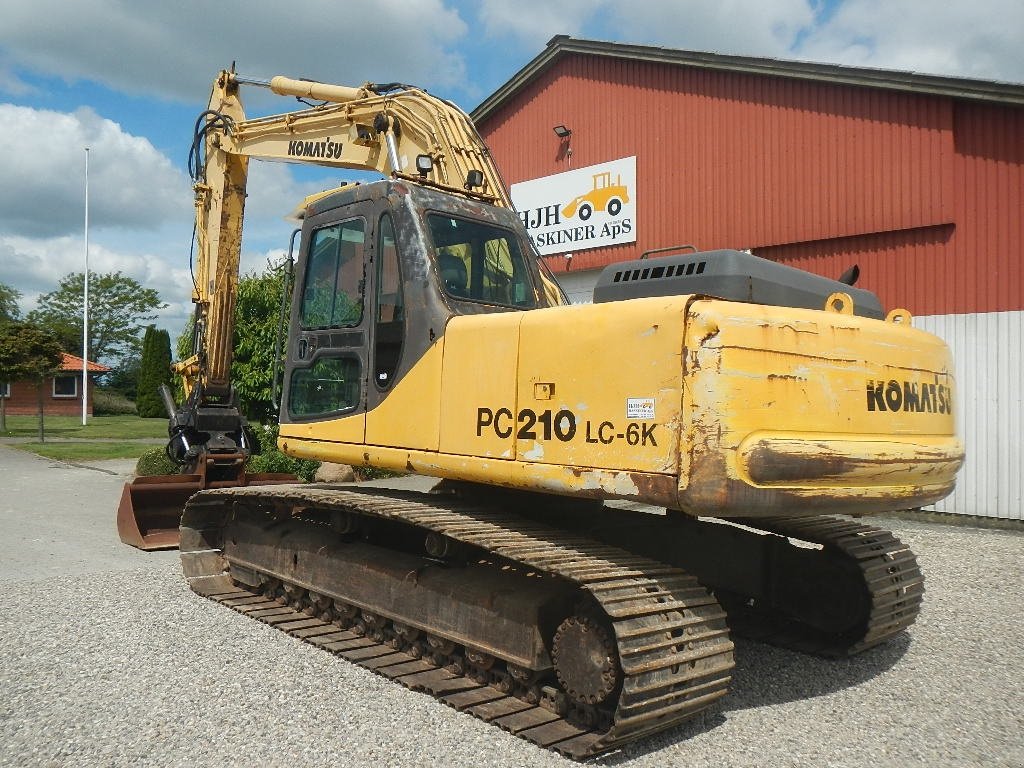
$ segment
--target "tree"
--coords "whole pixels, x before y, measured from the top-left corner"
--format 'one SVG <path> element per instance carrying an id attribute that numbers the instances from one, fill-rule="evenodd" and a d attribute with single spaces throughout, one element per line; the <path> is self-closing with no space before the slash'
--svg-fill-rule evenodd
<path id="1" fill-rule="evenodd" d="M 136 405 L 139 416 L 147 418 L 156 418 L 167 415 L 159 392 L 160 384 L 171 384 L 171 373 L 170 369 L 171 357 L 170 339 L 167 331 L 158 329 L 151 324 L 146 330 L 143 340 L 142 356 L 139 370 L 136 400 Z"/>
<path id="2" fill-rule="evenodd" d="M 268 263 L 266 271 L 261 274 L 253 272 L 242 277 L 239 281 L 235 317 L 234 356 L 231 372 L 232 381 L 239 396 L 240 406 L 248 419 L 263 423 L 276 420 L 277 411 L 272 401 L 272 379 L 274 367 L 274 354 L 277 347 L 280 307 L 285 286 L 286 261 L 276 265 Z"/>
<path id="3" fill-rule="evenodd" d="M 20 318 L 20 310 L 17 302 L 21 295 L 20 291 L 0 282 L 0 323 L 16 321 Z"/>
<path id="4" fill-rule="evenodd" d="M 119 365 L 110 372 L 103 375 L 103 388 L 117 393 L 134 402 L 137 398 L 137 390 L 141 364 L 140 358 L 132 357 L 122 361 Z"/>
<path id="5" fill-rule="evenodd" d="M 183 361 L 189 359 L 193 354 L 195 322 L 194 316 L 190 316 L 187 320 L 185 325 L 175 344 L 175 356 L 177 361 Z M 181 375 L 175 374 L 173 377 L 173 389 L 175 400 L 179 403 L 183 402 L 185 398 L 184 391 L 184 381 Z"/>
<path id="6" fill-rule="evenodd" d="M 231 380 L 239 397 L 240 409 L 250 421 L 263 423 L 276 422 L 278 412 L 272 401 L 272 381 L 282 295 L 286 285 L 287 261 L 278 264 L 268 263 L 265 273 L 254 272 L 241 277 L 238 284 L 235 315 L 234 346 Z M 193 353 L 193 334 L 194 322 L 191 318 L 177 340 L 175 349 L 178 361 L 189 358 Z M 176 376 L 175 395 L 179 401 L 183 398 L 183 388 Z"/>
<path id="7" fill-rule="evenodd" d="M 155 290 L 143 287 L 137 281 L 118 272 L 102 274 L 91 274 L 89 288 L 89 356 L 95 360 L 105 360 L 115 365 L 138 355 L 140 343 L 139 334 L 156 316 L 154 311 L 166 307 Z M 38 299 L 38 308 L 29 313 L 28 320 L 56 336 L 66 352 L 82 356 L 82 307 L 84 283 L 83 273 L 73 273 L 64 277 L 56 290 L 42 296 Z"/>
<path id="8" fill-rule="evenodd" d="M 10 382 L 26 380 L 33 380 L 37 383 L 39 426 L 39 440 L 44 442 L 43 382 L 59 370 L 62 360 L 61 346 L 54 336 L 44 330 L 29 324 L 12 322 L 0 325 L 0 381 Z M 0 398 L 0 430 L 6 430 L 4 398 Z"/>
<path id="9" fill-rule="evenodd" d="M 0 329 L 9 322 L 17 321 L 20 315 L 20 311 L 17 302 L 21 295 L 20 291 L 0 282 Z M 5 398 L 0 395 L 0 433 L 6 430 Z M 0 358 L 0 388 L 10 384 L 12 380 L 3 371 L 5 366 Z"/>

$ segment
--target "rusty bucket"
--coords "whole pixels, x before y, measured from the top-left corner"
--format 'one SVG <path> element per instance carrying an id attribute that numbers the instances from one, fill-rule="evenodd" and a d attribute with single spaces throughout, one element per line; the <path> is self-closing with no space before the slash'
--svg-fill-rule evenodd
<path id="1" fill-rule="evenodd" d="M 268 473 L 248 474 L 240 469 L 234 476 L 226 479 L 212 479 L 208 473 L 146 476 L 138 477 L 124 486 L 117 512 L 117 529 L 122 542 L 146 551 L 177 548 L 179 544 L 179 524 L 185 504 L 191 496 L 200 490 L 253 485 L 296 483 L 299 479 L 290 473 Z"/>

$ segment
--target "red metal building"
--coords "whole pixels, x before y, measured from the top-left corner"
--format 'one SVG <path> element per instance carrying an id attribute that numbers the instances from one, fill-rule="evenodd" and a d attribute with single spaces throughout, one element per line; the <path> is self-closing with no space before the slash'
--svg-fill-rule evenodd
<path id="1" fill-rule="evenodd" d="M 559 38 L 471 113 L 510 185 L 635 155 L 635 242 L 574 251 L 571 262 L 555 253 L 547 260 L 575 300 L 586 300 L 602 265 L 638 257 L 644 250 L 687 243 L 702 249 L 739 248 L 834 278 L 856 262 L 862 271 L 858 286 L 876 292 L 886 307 L 904 307 L 916 315 L 916 324 L 946 337 L 957 357 L 962 400 L 961 419 L 970 454 L 956 495 L 943 504 L 950 511 L 1021 519 L 1022 500 L 1020 435 L 1024 280 L 1021 245 L 1024 234 L 1024 85 Z M 556 125 L 570 130 L 567 137 L 554 134 Z"/>

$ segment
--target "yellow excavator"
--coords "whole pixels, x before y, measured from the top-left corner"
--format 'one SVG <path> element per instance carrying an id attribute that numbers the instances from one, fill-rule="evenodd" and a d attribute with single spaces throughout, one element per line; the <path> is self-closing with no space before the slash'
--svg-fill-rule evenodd
<path id="1" fill-rule="evenodd" d="M 184 473 L 160 481 L 187 496 L 178 534 L 184 573 L 194 591 L 547 748 L 579 760 L 675 725 L 725 696 L 734 665 L 730 631 L 828 657 L 858 653 L 892 637 L 914 622 L 925 590 L 913 552 L 887 532 L 850 518 L 927 505 L 950 493 L 964 454 L 954 426 L 955 391 L 950 354 L 940 339 L 914 328 L 906 310 L 884 311 L 870 292 L 735 251 L 676 252 L 608 266 L 589 305 L 569 305 L 523 229 L 486 147 L 461 109 L 400 83 L 346 87 L 278 77 L 265 83 L 224 71 L 198 124 L 193 154 L 198 242 L 194 356 L 176 365 L 186 384 L 183 404 L 169 399 L 171 451 Z M 292 456 L 439 478 L 431 493 L 349 485 L 250 482 L 242 462 L 256 444 L 231 391 L 233 316 L 248 159 L 254 157 L 379 171 L 384 180 L 340 188 L 305 200 L 283 367 L 279 449 Z M 143 546 L 154 505 L 166 519 L 182 512 L 128 487 L 119 517 L 127 541 Z M 246 120 L 238 94 L 240 86 L 263 87 L 307 101 L 299 111 Z"/>

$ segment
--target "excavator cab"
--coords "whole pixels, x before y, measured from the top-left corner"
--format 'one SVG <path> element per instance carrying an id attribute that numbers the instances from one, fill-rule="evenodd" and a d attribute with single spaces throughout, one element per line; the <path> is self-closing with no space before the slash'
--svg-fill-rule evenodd
<path id="1" fill-rule="evenodd" d="M 549 306 L 541 275 L 514 213 L 400 181 L 383 181 L 347 188 L 311 203 L 305 215 L 288 339 L 281 414 L 282 425 L 333 421 L 334 438 L 345 442 L 386 441 L 365 418 L 412 369 L 443 333 L 450 318 L 459 315 L 512 312 Z"/>

